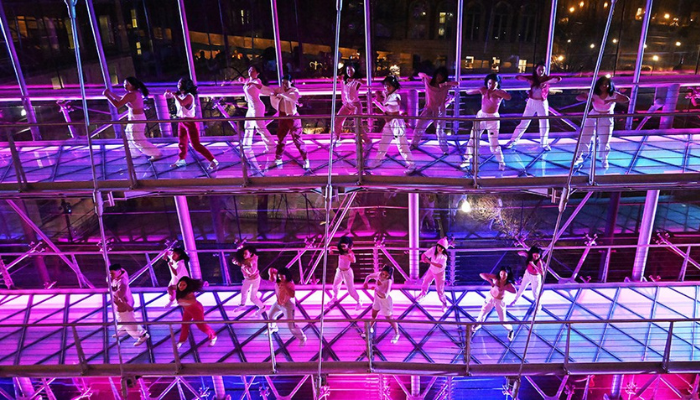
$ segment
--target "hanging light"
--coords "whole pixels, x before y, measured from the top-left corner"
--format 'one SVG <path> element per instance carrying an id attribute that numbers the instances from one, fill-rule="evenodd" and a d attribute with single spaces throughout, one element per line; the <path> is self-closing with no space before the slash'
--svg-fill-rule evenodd
<path id="1" fill-rule="evenodd" d="M 470 213 L 472 210 L 472 208 L 468 200 L 465 198 L 462 202 L 460 206 L 460 211 L 463 213 Z"/>

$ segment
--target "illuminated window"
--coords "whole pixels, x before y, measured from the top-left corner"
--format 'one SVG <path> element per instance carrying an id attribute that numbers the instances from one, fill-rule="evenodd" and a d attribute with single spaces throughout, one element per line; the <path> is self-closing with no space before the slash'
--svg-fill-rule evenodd
<path id="1" fill-rule="evenodd" d="M 437 8 L 438 21 L 437 28 L 438 26 L 437 33 L 438 38 L 450 38 L 454 37 L 455 33 L 454 29 L 456 9 L 456 5 L 450 1 L 446 1 L 439 4 Z"/>
<path id="2" fill-rule="evenodd" d="M 474 65 L 474 60 L 476 59 L 472 56 L 466 56 L 465 58 L 465 62 L 464 67 L 467 69 L 473 69 Z"/>
<path id="3" fill-rule="evenodd" d="M 415 2 L 411 5 L 409 17 L 410 17 L 409 30 L 408 35 L 410 39 L 427 39 L 428 6 L 426 2 L 421 0 Z"/>
<path id="4" fill-rule="evenodd" d="M 527 67 L 527 60 L 525 59 L 520 59 L 518 62 L 518 72 L 520 73 L 524 73 Z"/>
<path id="5" fill-rule="evenodd" d="M 635 19 L 638 20 L 642 20 L 644 15 L 644 10 L 642 8 L 638 8 L 635 15 Z"/>
<path id="6" fill-rule="evenodd" d="M 17 19 L 17 24 L 21 37 L 25 37 L 25 39 L 28 35 L 28 32 L 27 28 L 26 19 L 24 16 L 18 16 Z"/>
<path id="7" fill-rule="evenodd" d="M 73 33 L 71 24 L 70 19 L 66 18 L 65 21 L 64 25 L 65 25 L 69 42 L 69 49 L 74 49 Z"/>
<path id="8" fill-rule="evenodd" d="M 138 28 L 138 24 L 136 11 L 135 9 L 131 9 L 130 13 L 131 17 L 131 24 L 134 29 Z"/>
<path id="9" fill-rule="evenodd" d="M 142 55 L 142 52 L 141 45 L 140 41 L 137 41 L 136 44 L 137 55 Z"/>
<path id="10" fill-rule="evenodd" d="M 110 17 L 107 15 L 103 15 L 98 17 L 99 28 L 100 34 L 102 38 L 103 43 L 111 44 L 115 43 L 114 33 L 113 31 Z"/>

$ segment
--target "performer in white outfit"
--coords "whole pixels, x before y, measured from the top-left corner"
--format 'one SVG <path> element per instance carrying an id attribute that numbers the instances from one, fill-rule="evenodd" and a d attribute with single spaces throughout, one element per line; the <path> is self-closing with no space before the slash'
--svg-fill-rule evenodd
<path id="1" fill-rule="evenodd" d="M 262 92 L 270 96 L 271 104 L 278 112 L 278 116 L 299 116 L 297 109 L 298 102 L 301 95 L 298 89 L 292 85 L 292 78 L 290 74 L 285 74 L 282 79 L 282 86 L 273 89 L 265 88 Z M 275 162 L 278 167 L 282 167 L 282 156 L 286 143 L 286 135 L 290 135 L 302 158 L 304 169 L 310 169 L 310 164 L 304 142 L 302 139 L 302 125 L 300 119 L 279 119 L 277 134 L 278 138 Z"/>
<path id="2" fill-rule="evenodd" d="M 448 91 L 454 87 L 458 86 L 458 82 L 448 81 L 448 70 L 444 67 L 440 67 L 435 70 L 432 78 L 424 73 L 418 73 L 425 86 L 425 104 L 424 108 L 420 114 L 421 117 L 444 117 L 446 110 Z M 414 149 L 418 147 L 423 136 L 427 128 L 435 121 L 436 136 L 443 154 L 448 154 L 448 148 L 444 126 L 446 121 L 440 120 L 423 119 L 418 121 L 414 133 L 411 148 Z"/>
<path id="3" fill-rule="evenodd" d="M 541 256 L 542 250 L 536 246 L 531 247 L 527 253 L 527 266 L 520 285 L 514 299 L 508 306 L 513 306 L 521 296 L 528 286 L 532 284 L 532 290 L 533 300 L 536 302 L 539 296 L 543 286 L 544 276 L 544 267 Z"/>
<path id="4" fill-rule="evenodd" d="M 443 237 L 436 244 L 421 255 L 421 261 L 430 265 L 423 278 L 420 294 L 415 301 L 421 302 L 427 294 L 431 283 L 435 280 L 436 284 L 436 288 L 439 298 L 442 303 L 442 310 L 444 311 L 446 307 L 446 299 L 444 290 L 445 286 L 446 268 L 448 259 L 447 250 L 449 243 L 447 238 Z"/>
<path id="5" fill-rule="evenodd" d="M 597 135 L 599 156 L 605 169 L 609 168 L 608 156 L 610 151 L 610 146 L 609 142 L 612 136 L 614 125 L 614 110 L 615 104 L 629 102 L 629 97 L 615 90 L 614 84 L 610 78 L 603 76 L 598 79 L 595 84 L 592 96 L 592 109 L 588 116 L 605 115 L 609 115 L 609 117 L 595 118 L 587 118 L 581 133 L 581 144 L 577 153 L 575 164 L 580 165 L 584 161 L 582 156 L 584 144 L 586 147 L 586 151 L 590 154 L 592 140 L 595 140 L 594 134 Z M 579 101 L 586 101 L 589 94 L 580 94 L 575 99 Z"/>
<path id="6" fill-rule="evenodd" d="M 476 116 L 478 118 L 500 118 L 498 111 L 502 100 L 511 100 L 511 95 L 500 89 L 501 79 L 497 74 L 488 74 L 484 80 L 484 86 L 480 88 L 467 91 L 469 95 L 482 94 L 482 105 Z M 460 168 L 469 168 L 472 159 L 474 150 L 474 140 L 479 141 L 482 132 L 486 129 L 489 142 L 491 153 L 495 156 L 501 170 L 505 170 L 505 164 L 503 154 L 498 140 L 500 128 L 500 120 L 492 120 L 488 121 L 474 121 L 470 139 L 467 145 L 466 154 L 463 162 Z"/>
<path id="7" fill-rule="evenodd" d="M 284 267 L 278 270 L 274 268 L 268 269 L 269 276 L 269 280 L 275 284 L 276 301 L 271 308 L 269 313 L 269 317 L 273 322 L 281 313 L 284 319 L 293 320 L 295 311 L 295 285 L 292 279 L 291 271 L 288 268 Z M 297 326 L 294 322 L 288 322 L 288 327 L 290 331 L 299 341 L 301 346 L 305 345 L 307 338 L 302 329 Z M 278 331 L 277 323 L 270 323 L 270 334 Z"/>
<path id="8" fill-rule="evenodd" d="M 374 326 L 376 322 L 376 318 L 380 313 L 385 316 L 389 323 L 394 329 L 394 335 L 391 341 L 394 344 L 398 342 L 400 335 L 398 325 L 392 318 L 393 314 L 393 301 L 390 294 L 393 281 L 393 267 L 385 264 L 380 272 L 376 272 L 367 276 L 364 281 L 364 288 L 368 289 L 368 282 L 373 279 L 376 281 L 374 295 L 374 299 L 372 307 L 372 322 L 370 325 L 370 335 L 374 330 Z M 361 335 L 366 338 L 366 332 Z"/>
<path id="9" fill-rule="evenodd" d="M 157 147 L 148 141 L 145 135 L 147 118 L 144 112 L 144 97 L 148 96 L 149 92 L 145 85 L 140 81 L 133 77 L 127 77 L 122 84 L 127 93 L 121 97 L 118 97 L 108 89 L 103 90 L 103 94 L 114 107 L 119 108 L 126 105 L 128 112 L 128 121 L 144 121 L 140 123 L 136 122 L 127 124 L 125 130 L 126 135 L 130 145 L 134 147 L 147 156 L 151 162 L 155 161 L 162 158 L 162 153 Z"/>
<path id="10" fill-rule="evenodd" d="M 361 86 L 362 82 L 356 71 L 357 67 L 353 63 L 349 63 L 344 66 L 341 83 L 341 94 L 342 106 L 338 112 L 336 122 L 336 144 L 341 139 L 341 135 L 343 131 L 343 125 L 349 115 L 355 115 L 362 114 L 363 108 L 359 96 Z M 360 121 L 360 133 L 362 142 L 365 147 L 371 144 L 368 136 Z"/>
<path id="11" fill-rule="evenodd" d="M 170 307 L 176 300 L 175 296 L 178 283 L 182 277 L 190 277 L 188 268 L 189 262 L 189 257 L 183 248 L 174 248 L 169 252 L 167 259 L 168 267 L 171 277 L 167 290 L 169 295 L 169 302 L 165 307 Z"/>
<path id="12" fill-rule="evenodd" d="M 505 292 L 516 293 L 515 289 L 513 285 L 512 273 L 509 267 L 502 267 L 497 275 L 485 273 L 481 273 L 480 277 L 490 283 L 492 287 L 487 297 L 477 318 L 476 322 L 484 322 L 487 315 L 495 307 L 499 318 L 503 322 L 505 321 L 506 307 L 504 300 Z M 511 342 L 514 337 L 514 332 L 511 324 L 503 324 L 504 328 L 509 331 L 508 338 Z M 475 325 L 472 329 L 472 337 L 481 327 L 481 325 Z"/>
<path id="13" fill-rule="evenodd" d="M 384 159 L 388 150 L 389 146 L 394 139 L 398 140 L 397 146 L 399 151 L 406 163 L 406 167 L 405 174 L 412 174 L 415 170 L 415 164 L 406 137 L 406 127 L 404 119 L 400 117 L 401 107 L 401 98 L 397 91 L 401 87 L 396 77 L 390 75 L 385 78 L 383 82 L 385 91 L 377 93 L 373 103 L 386 115 L 397 116 L 386 121 L 382 131 L 376 157 L 368 166 L 370 169 L 379 167 Z"/>
<path id="14" fill-rule="evenodd" d="M 254 65 L 249 68 L 248 73 L 249 77 L 246 79 L 242 77 L 238 80 L 243 84 L 243 88 L 248 108 L 246 114 L 246 118 L 257 117 L 264 117 L 265 111 L 265 106 L 260 97 L 267 82 L 260 68 Z M 263 120 L 246 120 L 244 126 L 245 130 L 242 145 L 246 156 L 250 164 L 256 169 L 260 169 L 252 149 L 254 135 L 256 130 L 261 135 L 267 151 L 271 150 L 275 143 L 274 139 L 267 127 L 267 121 Z"/>
<path id="15" fill-rule="evenodd" d="M 549 84 L 560 82 L 563 78 L 545 75 L 545 63 L 538 63 L 535 67 L 532 75 L 520 75 L 515 78 L 518 80 L 527 81 L 530 85 L 530 89 L 528 92 L 528 98 L 524 112 L 522 117 L 529 117 L 534 115 L 541 116 L 549 116 L 549 108 L 547 99 L 549 92 Z M 548 119 L 539 119 L 540 141 L 540 145 L 544 151 L 548 151 L 552 149 L 549 145 L 548 136 L 550 127 Z M 527 129 L 531 121 L 530 119 L 523 119 L 515 129 L 510 141 L 505 148 L 510 148 L 516 145 Z"/>
<path id="16" fill-rule="evenodd" d="M 355 254 L 352 250 L 353 242 L 351 238 L 346 235 L 341 237 L 337 246 L 338 254 L 338 265 L 333 284 L 333 298 L 330 303 L 338 302 L 338 294 L 340 286 L 343 282 L 345 282 L 349 296 L 356 301 L 356 310 L 360 310 L 362 306 L 360 298 L 354 286 L 354 273 L 351 264 L 356 262 Z"/>
<path id="17" fill-rule="evenodd" d="M 258 266 L 258 258 L 256 250 L 253 246 L 248 245 L 238 249 L 233 259 L 233 264 L 240 266 L 244 278 L 242 284 L 240 305 L 234 311 L 238 312 L 246 308 L 246 302 L 250 293 L 250 300 L 258 307 L 257 316 L 261 315 L 265 310 L 264 304 L 258 296 L 258 292 L 261 281 L 261 278 Z"/>
<path id="18" fill-rule="evenodd" d="M 119 324 L 117 333 L 112 337 L 117 337 L 120 333 L 125 331 L 133 338 L 137 340 L 133 345 L 138 346 L 142 344 L 149 338 L 149 334 L 139 325 L 135 324 L 120 325 L 123 323 L 136 323 L 134 311 L 134 300 L 129 285 L 129 278 L 127 272 L 122 268 L 120 264 L 113 264 L 109 266 L 112 294 L 112 300 L 116 308 L 116 317 Z"/>

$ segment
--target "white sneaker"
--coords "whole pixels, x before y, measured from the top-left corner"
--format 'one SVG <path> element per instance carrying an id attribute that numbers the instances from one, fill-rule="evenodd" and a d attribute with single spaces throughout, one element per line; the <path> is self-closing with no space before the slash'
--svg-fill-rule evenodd
<path id="1" fill-rule="evenodd" d="M 400 335 L 399 332 L 396 332 L 393 337 L 391 341 L 392 344 L 396 344 L 399 340 L 400 339 Z"/>
<path id="2" fill-rule="evenodd" d="M 213 347 L 216 343 L 218 339 L 217 335 L 216 337 L 215 335 L 214 337 L 210 339 L 209 344 L 210 347 Z"/>
<path id="3" fill-rule="evenodd" d="M 208 169 L 211 170 L 215 170 L 218 168 L 219 164 L 219 162 L 215 159 L 209 162 Z"/>
<path id="4" fill-rule="evenodd" d="M 508 340 L 512 342 L 514 338 L 515 333 L 514 330 L 510 330 L 512 331 L 509 331 L 508 336 L 507 335 L 508 339 Z"/>
<path id="5" fill-rule="evenodd" d="M 178 350 L 179 349 L 183 346 L 184 342 L 178 342 L 176 346 L 177 346 Z"/>
<path id="6" fill-rule="evenodd" d="M 551 147 L 547 144 L 545 144 L 540 147 L 546 152 L 551 151 Z"/>
<path id="7" fill-rule="evenodd" d="M 266 308 L 264 306 L 260 308 L 256 311 L 255 315 L 259 317 L 260 316 L 265 312 Z"/>
<path id="8" fill-rule="evenodd" d="M 471 164 L 471 160 L 470 159 L 466 159 L 468 160 L 464 160 L 460 165 L 460 168 L 463 169 L 469 169 Z"/>
<path id="9" fill-rule="evenodd" d="M 409 175 L 415 172 L 416 168 L 415 164 L 409 164 L 405 170 L 404 173 L 405 175 Z"/>
<path id="10" fill-rule="evenodd" d="M 172 307 L 175 302 L 174 300 L 170 300 L 165 306 L 165 308 L 169 308 Z"/>
<path id="11" fill-rule="evenodd" d="M 518 144 L 519 140 L 514 140 L 516 141 L 510 141 L 504 146 L 506 149 L 510 149 L 515 147 Z"/>
<path id="12" fill-rule="evenodd" d="M 237 313 L 246 310 L 248 307 L 245 305 L 240 305 L 235 308 L 234 308 L 233 312 Z"/>
<path id="13" fill-rule="evenodd" d="M 184 159 L 179 159 L 174 163 L 169 166 L 172 168 L 176 168 L 185 167 L 187 163 L 186 162 Z"/>
<path id="14" fill-rule="evenodd" d="M 416 302 L 421 303 L 424 299 L 426 296 L 426 294 L 421 294 L 416 298 Z"/>
<path id="15" fill-rule="evenodd" d="M 574 166 L 578 166 L 582 164 L 584 161 L 582 156 L 579 156 L 576 160 L 574 164 Z"/>
<path id="16" fill-rule="evenodd" d="M 134 344 L 134 346 L 138 346 L 146 342 L 147 340 L 150 336 L 148 333 L 144 333 Z"/>
<path id="17" fill-rule="evenodd" d="M 366 338 L 367 336 L 367 332 L 362 332 L 361 335 L 362 338 Z M 373 328 L 370 328 L 369 333 L 369 335 L 373 334 L 374 330 Z"/>
<path id="18" fill-rule="evenodd" d="M 303 336 L 301 340 L 300 338 L 299 344 L 300 346 L 304 346 L 305 345 L 307 341 L 307 337 L 305 336 Z"/>
<path id="19" fill-rule="evenodd" d="M 308 170 L 310 169 L 310 161 L 309 159 L 305 159 L 303 165 L 303 169 Z"/>
<path id="20" fill-rule="evenodd" d="M 275 159 L 275 163 L 276 167 L 281 168 L 283 166 L 283 162 L 282 159 Z"/>
<path id="21" fill-rule="evenodd" d="M 279 328 L 275 325 L 273 325 L 269 327 L 269 333 L 272 334 L 278 332 Z"/>
<path id="22" fill-rule="evenodd" d="M 499 169 L 500 171 L 504 171 L 506 169 L 506 165 L 505 162 L 501 162 L 500 164 L 499 162 Z"/>
<path id="23" fill-rule="evenodd" d="M 163 155 L 161 154 L 159 155 L 155 155 L 148 158 L 148 161 L 153 162 L 154 162 L 163 158 Z"/>
<path id="24" fill-rule="evenodd" d="M 609 167 L 609 163 L 607 159 L 605 159 L 602 164 L 604 169 L 608 169 Z"/>
<path id="25" fill-rule="evenodd" d="M 361 302 L 359 302 L 356 304 L 356 308 L 355 311 L 361 311 L 361 310 L 363 306 Z"/>

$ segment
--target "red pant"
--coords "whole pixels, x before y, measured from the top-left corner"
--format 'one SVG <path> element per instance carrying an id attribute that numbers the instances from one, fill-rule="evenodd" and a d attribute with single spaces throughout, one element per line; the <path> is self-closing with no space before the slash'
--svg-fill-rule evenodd
<path id="1" fill-rule="evenodd" d="M 298 149 L 303 160 L 307 160 L 307 154 L 304 143 L 301 137 L 302 133 L 302 129 L 301 120 L 297 119 L 285 119 L 283 120 L 279 120 L 278 131 L 277 129 L 278 143 L 276 149 L 276 158 L 281 159 L 286 142 L 286 137 L 288 133 L 291 134 L 292 139 L 297 148 Z M 281 111 L 279 113 L 280 116 L 286 116 L 287 114 Z"/>
<path id="2" fill-rule="evenodd" d="M 203 305 L 197 301 L 192 305 L 188 306 L 183 306 L 183 310 L 182 321 L 185 322 L 196 320 L 197 321 L 204 321 L 204 312 Z M 211 339 L 216 336 L 215 333 L 209 325 L 205 323 L 199 323 L 195 325 Z M 183 324 L 182 327 L 179 342 L 185 342 L 189 334 L 190 324 Z"/>
<path id="3" fill-rule="evenodd" d="M 179 152 L 179 159 L 185 159 L 187 153 L 188 137 L 192 143 L 192 147 L 201 154 L 209 161 L 214 160 L 214 157 L 210 151 L 200 143 L 199 134 L 197 128 L 197 123 L 193 121 L 187 121 L 186 119 L 182 119 L 178 124 Z"/>

